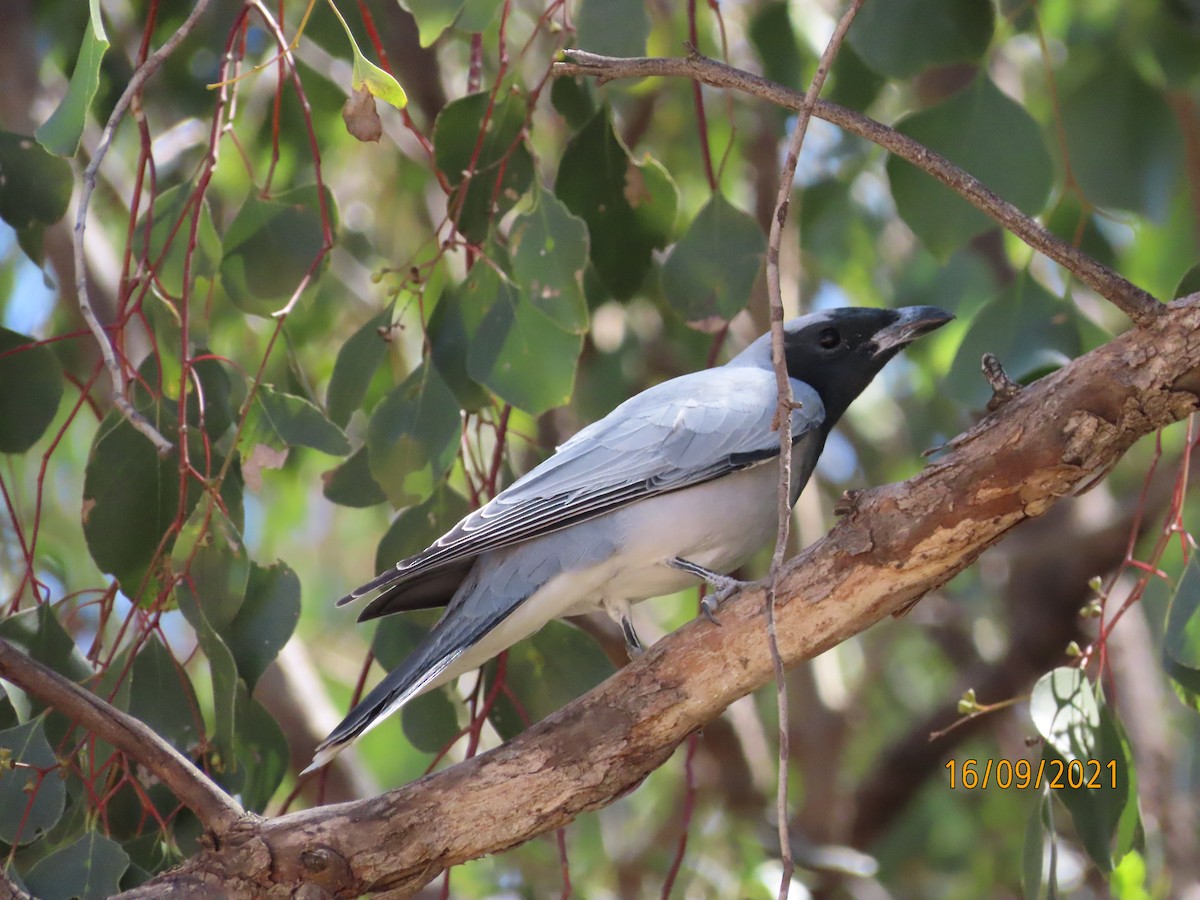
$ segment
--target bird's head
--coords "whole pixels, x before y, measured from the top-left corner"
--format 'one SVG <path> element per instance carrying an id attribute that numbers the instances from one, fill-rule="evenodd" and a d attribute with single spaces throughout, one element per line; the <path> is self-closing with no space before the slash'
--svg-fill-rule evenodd
<path id="1" fill-rule="evenodd" d="M 789 377 L 809 384 L 820 396 L 825 407 L 825 425 L 830 428 L 891 358 L 914 340 L 942 326 L 954 318 L 949 312 L 936 307 L 923 306 L 892 309 L 851 307 L 826 310 L 789 320 L 784 327 L 784 353 Z M 770 337 L 768 333 L 752 345 L 733 363 L 770 366 Z"/>

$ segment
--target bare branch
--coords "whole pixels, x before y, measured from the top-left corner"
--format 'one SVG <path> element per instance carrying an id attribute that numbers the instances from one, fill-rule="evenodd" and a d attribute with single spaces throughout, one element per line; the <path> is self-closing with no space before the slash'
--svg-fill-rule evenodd
<path id="1" fill-rule="evenodd" d="M 1077 248 L 1066 243 L 974 178 L 925 146 L 860 113 L 820 99 L 814 105 L 813 114 L 874 143 L 928 173 L 1039 252 L 1058 263 L 1144 328 L 1163 312 L 1164 307 L 1154 297 Z M 612 58 L 577 50 L 565 50 L 566 60 L 554 63 L 554 75 L 591 75 L 601 84 L 618 78 L 647 77 L 685 77 L 717 87 L 738 90 L 790 109 L 801 110 L 805 95 L 758 76 L 699 55 L 682 58 Z"/>
<path id="2" fill-rule="evenodd" d="M 581 813 L 610 803 L 634 787 L 686 738 L 737 699 L 773 679 L 773 666 L 761 636 L 761 590 L 753 589 L 723 605 L 721 629 L 700 618 L 669 636 L 596 689 L 501 747 L 378 797 L 244 824 L 173 872 L 164 873 L 127 896 L 159 897 L 165 889 L 216 890 L 229 897 L 291 896 L 296 885 L 310 881 L 331 893 L 352 894 L 386 890 L 409 896 L 450 865 L 508 848 L 564 825 Z M 948 581 L 1015 526 L 1086 486 L 1141 437 L 1196 410 L 1200 393 L 1200 295 L 1173 303 L 1145 329 L 1134 329 L 1030 386 L 974 428 L 970 436 L 908 482 L 866 491 L 853 511 L 825 537 L 787 564 L 779 586 L 778 630 L 781 658 L 790 665 L 819 654 Z"/>
<path id="3" fill-rule="evenodd" d="M 804 96 L 780 177 L 774 213 L 770 222 L 766 266 L 770 320 L 772 361 L 777 384 L 778 406 L 775 418 L 780 444 L 777 534 L 769 576 L 765 606 L 767 632 L 777 688 L 779 751 L 776 813 L 783 872 L 779 892 L 781 900 L 787 897 L 794 870 L 787 807 L 789 767 L 790 760 L 787 685 L 779 652 L 775 614 L 776 590 L 787 546 L 791 517 L 792 410 L 795 406 L 786 365 L 783 328 L 784 314 L 779 262 L 783 228 L 786 221 L 799 157 L 810 120 L 825 80 L 852 21 L 861 7 L 863 0 L 853 0 L 831 36 L 814 73 L 809 90 Z"/>
<path id="4" fill-rule="evenodd" d="M 91 158 L 83 174 L 74 230 L 74 257 L 76 290 L 81 314 L 99 346 L 112 383 L 112 402 L 130 424 L 150 440 L 162 456 L 169 453 L 173 446 L 149 421 L 136 411 L 125 394 L 125 381 L 121 363 L 104 327 L 99 321 L 91 304 L 88 292 L 84 237 L 90 200 L 96 186 L 98 171 L 110 147 L 116 129 L 144 84 L 192 30 L 211 0 L 198 0 L 180 28 L 138 67 L 113 109 Z"/>
<path id="5" fill-rule="evenodd" d="M 151 771 L 187 806 L 193 811 L 208 830 L 220 834 L 228 831 L 246 816 L 241 806 L 145 724 L 113 707 L 102 699 L 27 656 L 6 640 L 0 637 L 0 675 L 125 753 Z"/>

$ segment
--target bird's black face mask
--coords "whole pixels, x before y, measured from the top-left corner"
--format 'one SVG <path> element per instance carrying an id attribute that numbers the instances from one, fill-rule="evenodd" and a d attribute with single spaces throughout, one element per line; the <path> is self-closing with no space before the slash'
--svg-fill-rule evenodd
<path id="1" fill-rule="evenodd" d="M 824 429 L 828 431 L 889 360 L 915 339 L 936 329 L 953 318 L 950 313 L 935 307 L 908 307 L 899 310 L 863 308 L 848 308 L 833 310 L 819 320 L 807 322 L 799 329 L 785 332 L 785 359 L 790 377 L 807 383 L 819 394 L 825 407 Z"/>

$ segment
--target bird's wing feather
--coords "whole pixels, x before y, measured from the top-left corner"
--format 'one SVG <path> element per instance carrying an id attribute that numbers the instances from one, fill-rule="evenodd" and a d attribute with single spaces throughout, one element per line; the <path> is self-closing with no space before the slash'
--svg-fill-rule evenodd
<path id="1" fill-rule="evenodd" d="M 468 516 L 421 553 L 404 560 L 339 601 L 339 605 L 381 589 L 387 589 L 363 611 L 362 620 L 431 603 L 408 604 L 401 587 L 446 567 L 458 565 L 485 552 L 544 535 L 651 496 L 704 482 L 779 455 L 778 436 L 769 428 L 776 409 L 776 386 L 773 372 L 751 367 L 725 367 L 685 375 L 644 391 L 562 444 L 557 453 Z M 793 380 L 792 390 L 801 407 L 793 412 L 792 431 L 796 436 L 821 424 L 824 412 L 818 395 L 805 384 Z"/>

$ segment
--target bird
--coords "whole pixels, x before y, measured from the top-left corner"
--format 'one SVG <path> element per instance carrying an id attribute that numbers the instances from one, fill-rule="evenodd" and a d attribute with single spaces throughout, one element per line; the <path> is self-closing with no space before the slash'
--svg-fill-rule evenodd
<path id="1" fill-rule="evenodd" d="M 631 604 L 706 582 L 716 589 L 703 606 L 710 619 L 719 603 L 743 584 L 728 576 L 765 545 L 777 528 L 780 439 L 772 424 L 780 407 L 769 332 L 723 365 L 679 376 L 646 389 L 571 437 L 554 454 L 464 518 L 422 552 L 401 561 L 336 602 L 338 606 L 374 594 L 357 619 L 361 622 L 404 611 L 445 606 L 443 614 L 410 655 L 363 698 L 317 748 L 306 772 L 314 770 L 415 697 L 476 668 L 555 619 L 604 609 L 620 626 L 631 658 L 643 650 L 631 618 Z M 913 341 L 952 320 L 952 314 L 931 305 L 896 309 L 857 307 L 829 309 L 794 318 L 783 324 L 784 359 L 793 397 L 790 503 L 794 504 L 813 471 L 831 429 L 887 362 Z"/>

